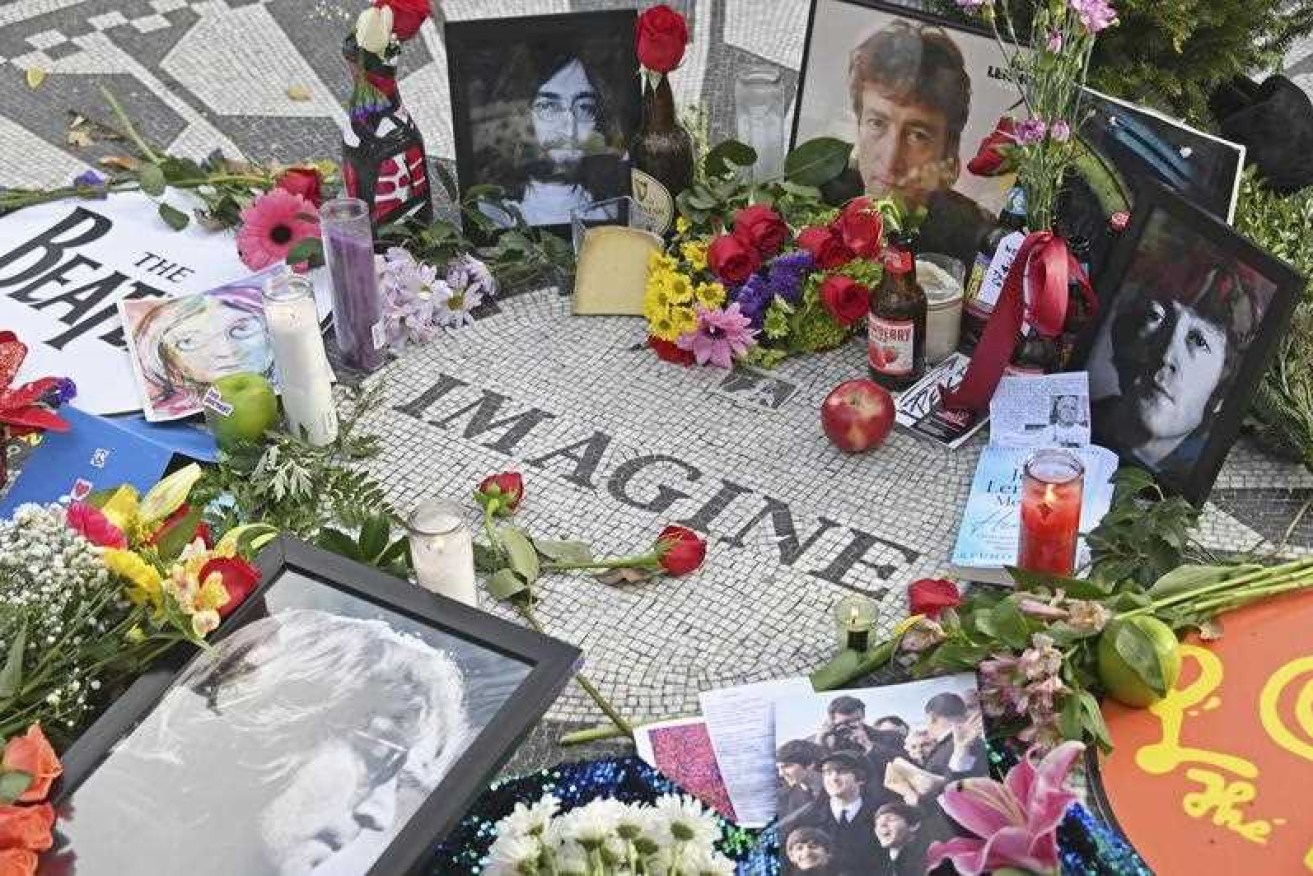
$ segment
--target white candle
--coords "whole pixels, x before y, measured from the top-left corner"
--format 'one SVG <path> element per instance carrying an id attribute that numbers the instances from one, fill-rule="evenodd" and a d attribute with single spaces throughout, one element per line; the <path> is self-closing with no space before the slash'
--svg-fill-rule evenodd
<path id="1" fill-rule="evenodd" d="M 338 424 L 332 392 L 332 373 L 325 351 L 316 310 L 312 284 L 306 278 L 296 275 L 286 275 L 269 280 L 264 293 L 265 317 L 274 357 L 287 424 L 290 432 L 317 446 L 327 445 L 337 438 Z"/>
<path id="2" fill-rule="evenodd" d="M 409 520 L 409 539 L 413 564 L 417 580 L 422 587 L 440 595 L 477 607 L 477 600 L 472 531 L 462 515 L 459 507 L 453 503 L 436 499 L 423 501 L 412 513 Z"/>

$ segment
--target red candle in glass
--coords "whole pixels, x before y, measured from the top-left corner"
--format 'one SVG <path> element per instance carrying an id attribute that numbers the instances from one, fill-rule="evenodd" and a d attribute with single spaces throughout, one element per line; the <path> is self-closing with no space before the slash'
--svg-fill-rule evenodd
<path id="1" fill-rule="evenodd" d="M 1081 511 L 1083 484 L 1083 467 L 1079 459 L 1069 451 L 1058 449 L 1044 449 L 1031 454 L 1024 466 L 1022 490 L 1018 566 L 1023 569 L 1066 576 L 1073 573 Z"/>

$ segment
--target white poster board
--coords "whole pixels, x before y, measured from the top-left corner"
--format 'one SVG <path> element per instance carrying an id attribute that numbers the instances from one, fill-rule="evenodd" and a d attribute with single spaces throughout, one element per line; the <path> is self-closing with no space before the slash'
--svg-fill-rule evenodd
<path id="1" fill-rule="evenodd" d="M 140 399 L 121 330 L 117 304 L 119 299 L 201 292 L 254 273 L 239 260 L 232 232 L 207 232 L 195 224 L 177 233 L 159 219 L 155 202 L 139 193 L 120 193 L 103 200 L 69 199 L 23 209 L 0 219 L 0 328 L 13 330 L 30 349 L 21 378 L 50 375 L 69 377 L 79 386 L 75 406 L 100 415 L 141 409 Z M 328 273 L 321 268 L 313 274 L 321 318 L 329 313 Z M 168 201 L 189 214 L 195 205 L 186 194 L 170 191 Z"/>

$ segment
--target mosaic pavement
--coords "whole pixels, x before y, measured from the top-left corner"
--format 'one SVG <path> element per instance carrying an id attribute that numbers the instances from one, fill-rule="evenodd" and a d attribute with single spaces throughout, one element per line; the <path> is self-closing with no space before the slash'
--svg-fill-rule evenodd
<path id="1" fill-rule="evenodd" d="M 382 373 L 391 406 L 372 421 L 390 446 L 377 468 L 399 505 L 439 492 L 458 496 L 487 472 L 516 464 L 530 475 L 526 523 L 539 532 L 576 536 L 615 552 L 643 544 L 672 519 L 698 524 L 715 538 L 706 570 L 695 578 L 614 589 L 584 578 L 553 578 L 541 610 L 549 630 L 586 648 L 594 680 L 631 716 L 656 718 L 692 710 L 698 688 L 805 671 L 828 656 L 828 606 L 847 589 L 876 594 L 890 619 L 900 613 L 904 583 L 939 570 L 950 544 L 980 442 L 952 454 L 899 435 L 879 453 L 847 458 L 832 449 L 817 431 L 816 409 L 827 388 L 851 375 L 857 352 L 842 351 L 784 365 L 772 377 L 788 384 L 788 396 L 778 408 L 763 407 L 751 388 L 725 387 L 723 374 L 665 366 L 640 349 L 641 327 L 621 319 L 567 319 L 564 301 L 548 290 L 516 298 L 473 329 L 391 365 Z M 4 0 L 0 10 L 0 185 L 54 185 L 90 167 L 100 153 L 66 144 L 68 112 L 102 112 L 98 86 L 112 89 L 147 137 L 179 153 L 199 157 L 219 146 L 232 155 L 290 160 L 338 154 L 338 123 L 348 83 L 337 47 L 362 4 L 356 0 Z M 792 88 L 802 52 L 806 0 L 674 0 L 692 21 L 693 40 L 685 66 L 674 79 L 678 100 L 708 108 L 714 136 L 728 133 L 734 71 L 756 63 L 779 66 Z M 1205 537 L 1212 546 L 1238 548 L 1281 537 L 1296 510 L 1313 494 L 1313 476 L 1241 442 L 1224 467 L 1206 514 Z M 453 152 L 441 27 L 429 22 L 403 56 L 401 89 L 435 156 L 448 160 Z M 616 0 L 443 0 L 440 15 L 451 20 L 633 5 Z M 514 762 L 521 769 L 561 759 L 552 741 L 561 727 L 597 721 L 596 711 L 572 686 Z M 1313 45 L 1293 48 L 1288 71 L 1303 86 L 1313 83 Z M 1313 520 L 1305 520 L 1290 536 L 1299 550 L 1313 545 Z M 24 71 L 36 67 L 49 73 L 40 89 L 27 88 Z M 294 85 L 310 97 L 296 102 L 287 95 Z"/>

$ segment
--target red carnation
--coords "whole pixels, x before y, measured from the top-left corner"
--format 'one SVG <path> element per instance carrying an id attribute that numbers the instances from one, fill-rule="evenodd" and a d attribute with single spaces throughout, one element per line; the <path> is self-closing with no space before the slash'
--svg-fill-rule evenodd
<path id="1" fill-rule="evenodd" d="M 841 325 L 848 326 L 865 316 L 869 310 L 870 289 L 847 276 L 835 274 L 826 278 L 821 285 L 819 291 L 820 300 L 828 313 Z"/>
<path id="2" fill-rule="evenodd" d="M 858 257 L 866 259 L 879 259 L 882 249 L 883 221 L 881 213 L 872 204 L 869 198 L 862 197 L 849 202 L 834 223 L 834 227 L 846 247 L 854 252 Z"/>
<path id="3" fill-rule="evenodd" d="M 677 68 L 682 60 L 689 37 L 687 22 L 682 15 L 664 3 L 648 9 L 639 16 L 637 24 L 637 54 L 640 64 L 647 69 L 663 75 Z"/>
<path id="4" fill-rule="evenodd" d="M 814 226 L 803 230 L 798 236 L 798 244 L 810 254 L 820 269 L 828 271 L 842 266 L 852 260 L 856 255 L 844 242 L 841 236 L 831 226 Z"/>
<path id="5" fill-rule="evenodd" d="M 676 344 L 653 335 L 648 337 L 647 341 L 649 346 L 661 360 L 675 364 L 690 366 L 695 363 L 695 355 L 692 351 L 681 348 Z"/>
<path id="6" fill-rule="evenodd" d="M 963 600 L 958 588 L 953 581 L 946 579 L 920 579 L 911 583 L 908 588 L 910 613 L 924 615 L 930 618 L 938 618 L 941 611 L 961 605 Z"/>
<path id="7" fill-rule="evenodd" d="M 681 526 L 669 525 L 662 530 L 657 540 L 657 554 L 660 565 L 669 575 L 680 576 L 690 573 L 700 567 L 705 557 L 707 546 L 705 541 L 694 531 Z"/>
<path id="8" fill-rule="evenodd" d="M 494 516 L 510 516 L 516 512 L 523 498 L 523 482 L 521 474 L 517 472 L 503 472 L 486 478 L 479 484 L 475 494 L 476 501 Z"/>
<path id="9" fill-rule="evenodd" d="M 431 13 L 429 0 L 374 0 L 373 5 L 378 8 L 389 7 L 393 13 L 393 32 L 399 40 L 406 41 L 413 37 Z"/>
<path id="10" fill-rule="evenodd" d="M 713 239 L 708 249 L 708 264 L 711 270 L 723 283 L 734 286 L 741 285 L 760 267 L 761 259 L 757 250 L 734 235 L 722 234 Z"/>
<path id="11" fill-rule="evenodd" d="M 276 187 L 293 194 L 302 196 L 317 208 L 323 204 L 322 184 L 322 175 L 314 168 L 296 167 L 287 170 L 277 179 Z"/>
<path id="12" fill-rule="evenodd" d="M 240 557 L 217 557 L 209 560 L 199 571 L 199 582 L 204 583 L 211 574 L 218 573 L 229 598 L 227 602 L 217 608 L 221 617 L 227 617 L 256 589 L 260 580 L 260 573 L 255 567 Z"/>
<path id="13" fill-rule="evenodd" d="M 737 211 L 734 218 L 733 235 L 745 244 L 751 246 L 765 259 L 775 255 L 789 236 L 789 228 L 778 212 L 763 204 L 756 204 Z"/>
<path id="14" fill-rule="evenodd" d="M 1017 167 L 1011 148 L 1016 145 L 1015 122 L 1010 116 L 1004 116 L 999 119 L 994 130 L 981 141 L 976 156 L 969 161 L 967 168 L 973 175 L 991 177 L 1012 171 Z"/>
<path id="15" fill-rule="evenodd" d="M 92 544 L 101 547 L 124 549 L 128 547 L 125 535 L 96 507 L 82 502 L 72 502 L 66 513 L 67 525 Z"/>

